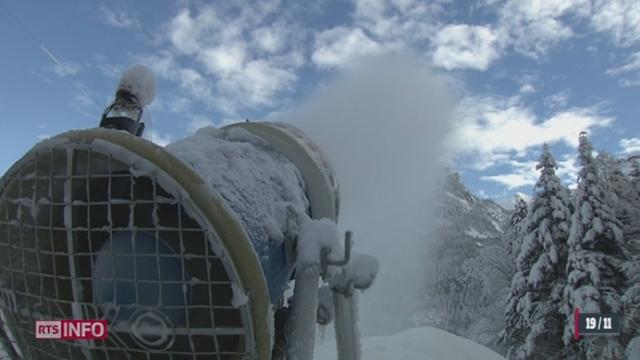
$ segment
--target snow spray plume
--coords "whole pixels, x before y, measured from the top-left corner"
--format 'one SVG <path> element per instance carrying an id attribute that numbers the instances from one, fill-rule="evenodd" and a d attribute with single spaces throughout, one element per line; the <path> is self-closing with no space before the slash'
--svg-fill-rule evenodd
<path id="1" fill-rule="evenodd" d="M 355 250 L 377 256 L 381 263 L 381 269 L 377 281 L 361 300 L 361 328 L 366 335 L 395 332 L 409 326 L 409 319 L 421 300 L 423 285 L 431 199 L 444 149 L 442 143 L 448 132 L 450 113 L 449 99 L 440 83 L 418 60 L 408 55 L 395 55 L 371 59 L 340 74 L 336 79 L 300 108 L 287 114 L 285 120 L 303 129 L 328 155 L 336 169 L 341 188 L 341 206 L 340 225 L 343 230 L 354 230 Z"/>
<path id="2" fill-rule="evenodd" d="M 156 92 L 156 85 L 155 78 L 150 69 L 143 65 L 138 64 L 124 71 L 118 84 L 117 91 L 124 90 L 135 96 L 140 106 L 148 106 L 153 102 Z"/>

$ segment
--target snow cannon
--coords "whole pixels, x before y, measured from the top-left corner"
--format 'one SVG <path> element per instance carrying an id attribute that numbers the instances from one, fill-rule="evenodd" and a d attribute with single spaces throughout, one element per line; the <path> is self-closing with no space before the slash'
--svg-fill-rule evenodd
<path id="1" fill-rule="evenodd" d="M 123 77 L 114 101 L 103 114 L 99 128 L 70 131 L 40 142 L 15 163 L 0 180 L 0 345 L 11 359 L 277 359 L 312 360 L 317 323 L 335 322 L 340 360 L 359 359 L 356 292 L 371 285 L 379 268 L 376 259 L 351 252 L 351 233 L 343 240 L 338 234 L 339 186 L 327 156 L 301 131 L 287 124 L 267 122 L 245 122 L 218 128 L 208 127 L 163 148 L 141 137 L 140 115 L 156 91 L 146 71 L 130 71 Z M 36 321 L 59 321 L 62 325 L 67 320 L 107 320 L 108 337 L 58 341 L 55 334 L 36 329 Z M 44 334 L 49 340 L 35 339 Z"/>

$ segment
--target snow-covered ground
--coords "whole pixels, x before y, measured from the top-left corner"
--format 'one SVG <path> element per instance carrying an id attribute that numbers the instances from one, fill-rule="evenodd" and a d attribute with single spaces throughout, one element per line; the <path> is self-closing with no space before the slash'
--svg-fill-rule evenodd
<path id="1" fill-rule="evenodd" d="M 398 360 L 504 360 L 504 357 L 485 347 L 467 339 L 462 338 L 439 329 L 428 327 L 422 327 L 408 330 L 389 336 L 366 337 L 362 339 L 362 359 L 373 360 L 387 360 L 391 359 Z M 336 360 L 336 345 L 334 341 L 327 341 L 316 346 L 315 360 Z"/>

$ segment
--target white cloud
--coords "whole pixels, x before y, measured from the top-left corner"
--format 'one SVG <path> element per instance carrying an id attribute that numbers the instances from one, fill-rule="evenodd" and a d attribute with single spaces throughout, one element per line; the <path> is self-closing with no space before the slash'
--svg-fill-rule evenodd
<path id="1" fill-rule="evenodd" d="M 577 180 L 578 174 L 580 169 L 577 163 L 577 154 L 564 154 L 561 160 L 557 160 L 558 167 L 557 174 L 563 181 L 566 184 L 572 189 L 576 188 L 577 184 Z"/>
<path id="2" fill-rule="evenodd" d="M 485 0 L 484 4 L 496 13 L 498 19 L 492 27 L 464 24 L 446 24 L 445 20 L 449 11 L 450 1 L 435 1 L 426 3 L 410 0 L 355 0 L 354 27 L 363 29 L 370 40 L 378 43 L 384 48 L 403 45 L 413 47 L 429 41 L 434 49 L 434 63 L 448 70 L 459 69 L 487 70 L 509 47 L 529 57 L 541 58 L 564 41 L 577 35 L 572 27 L 586 20 L 593 30 L 611 35 L 616 45 L 629 45 L 640 39 L 640 3 L 636 0 L 563 0 L 551 1 L 529 0 L 509 0 L 499 1 Z"/>
<path id="3" fill-rule="evenodd" d="M 212 83 L 196 70 L 181 66 L 170 52 L 165 51 L 158 54 L 138 56 L 136 60 L 140 63 L 144 64 L 150 68 L 157 77 L 167 80 L 172 81 L 177 83 L 183 94 L 187 94 L 189 98 L 199 100 L 209 107 L 214 107 L 220 104 L 220 100 L 214 96 Z M 183 95 L 176 93 L 172 97 L 184 97 Z"/>
<path id="4" fill-rule="evenodd" d="M 241 71 L 234 71 L 218 78 L 216 85 L 218 93 L 230 102 L 243 102 L 250 105 L 249 107 L 264 106 L 270 106 L 274 104 L 276 95 L 285 89 L 292 88 L 298 77 L 292 72 L 282 69 L 276 66 L 271 62 L 266 60 L 259 59 L 250 61 L 245 63 Z M 233 115 L 233 108 L 226 112 Z"/>
<path id="5" fill-rule="evenodd" d="M 520 85 L 518 92 L 524 96 L 532 94 L 538 91 L 537 84 L 539 84 L 541 75 L 539 72 L 525 70 L 523 74 L 515 76 L 514 79 L 515 82 Z"/>
<path id="6" fill-rule="evenodd" d="M 620 140 L 620 145 L 623 149 L 623 152 L 627 154 L 633 153 L 640 152 L 640 138 L 627 138 L 629 139 L 624 139 Z"/>
<path id="7" fill-rule="evenodd" d="M 522 85 L 519 90 L 520 93 L 525 95 L 535 93 L 536 89 L 535 88 L 532 84 L 528 83 L 523 85 Z"/>
<path id="8" fill-rule="evenodd" d="M 170 22 L 168 26 L 168 36 L 173 46 L 179 51 L 185 54 L 195 54 L 201 47 L 202 38 L 211 37 L 215 38 L 220 35 L 217 31 L 223 23 L 216 13 L 213 7 L 206 7 L 200 13 L 193 17 L 188 9 L 184 9 L 177 14 Z"/>
<path id="9" fill-rule="evenodd" d="M 609 126 L 615 119 L 599 114 L 596 108 L 573 108 L 557 111 L 545 118 L 541 118 L 518 97 L 505 98 L 485 97 L 468 97 L 459 104 L 456 129 L 451 139 L 454 153 L 476 170 L 485 171 L 500 166 L 507 166 L 507 171 L 482 176 L 482 180 L 495 182 L 504 185 L 510 190 L 525 186 L 534 185 L 538 177 L 535 167 L 536 161 L 521 159 L 530 157 L 531 151 L 537 152 L 544 143 L 552 144 L 561 143 L 576 148 L 578 144 L 578 136 L 581 130 L 591 131 L 596 128 Z M 566 183 L 574 185 L 578 170 L 574 154 L 564 154 L 558 162 L 557 174 Z"/>
<path id="10" fill-rule="evenodd" d="M 513 160 L 506 163 L 511 167 L 512 171 L 511 173 L 485 176 L 481 177 L 482 180 L 491 181 L 499 183 L 506 186 L 509 190 L 521 187 L 535 184 L 539 176 L 535 167 L 537 163 L 536 161 L 528 161 L 522 162 Z"/>
<path id="11" fill-rule="evenodd" d="M 443 24 L 440 17 L 446 13 L 445 6 L 448 0 L 423 1 L 407 0 L 355 0 L 354 23 L 383 43 L 402 43 L 409 44 L 429 40 Z"/>
<path id="12" fill-rule="evenodd" d="M 616 43 L 622 45 L 630 45 L 640 40 L 640 2 L 636 0 L 596 0 L 593 4 L 593 9 L 591 19 L 591 24 L 596 30 L 610 33 Z"/>
<path id="13" fill-rule="evenodd" d="M 177 74 L 178 80 L 181 85 L 183 89 L 188 89 L 193 96 L 197 99 L 199 98 L 203 100 L 211 100 L 215 98 L 211 90 L 211 82 L 207 79 L 198 71 L 190 68 L 177 68 L 178 73 Z"/>
<path id="14" fill-rule="evenodd" d="M 312 55 L 312 59 L 317 66 L 326 67 L 342 66 L 352 62 L 359 57 L 374 54 L 381 51 L 381 45 L 367 36 L 361 28 L 351 28 L 340 26 L 316 34 L 315 41 L 315 48 Z"/>
<path id="15" fill-rule="evenodd" d="M 529 185 L 535 184 L 536 178 L 530 176 L 526 173 L 513 173 L 509 174 L 502 174 L 498 175 L 486 176 L 481 177 L 482 180 L 491 181 L 499 183 L 505 186 L 510 190 L 521 187 Z"/>
<path id="16" fill-rule="evenodd" d="M 483 171 L 493 167 L 499 164 L 503 164 L 507 162 L 512 157 L 512 153 L 501 153 L 499 152 L 489 153 L 485 153 L 469 162 L 471 164 L 471 168 L 475 170 Z"/>
<path id="17" fill-rule="evenodd" d="M 570 96 L 570 90 L 565 90 L 558 92 L 548 96 L 544 100 L 544 105 L 553 110 L 556 110 L 560 108 L 564 108 L 566 106 Z"/>
<path id="18" fill-rule="evenodd" d="M 225 114 L 234 115 L 237 110 L 247 104 L 254 106 L 261 105 L 268 105 L 272 103 L 274 95 L 282 86 L 291 84 L 296 80 L 295 76 L 286 71 L 272 67 L 269 62 L 260 60 L 251 61 L 244 65 L 242 72 L 231 72 L 215 81 L 207 77 L 197 70 L 180 65 L 172 54 L 168 52 L 163 52 L 158 55 L 147 55 L 138 57 L 138 61 L 149 66 L 156 75 L 166 80 L 172 81 L 177 83 L 182 92 L 173 94 L 173 98 L 182 98 L 181 102 L 184 103 L 185 96 L 191 99 L 199 100 L 210 109 L 220 111 Z M 171 104 L 172 98 L 166 101 Z M 181 104 L 178 104 L 178 112 Z"/>
<path id="19" fill-rule="evenodd" d="M 102 15 L 102 20 L 107 24 L 115 27 L 129 29 L 136 29 L 140 28 L 140 22 L 123 11 L 113 11 L 105 7 L 100 7 L 99 9 Z"/>
<path id="20" fill-rule="evenodd" d="M 528 56 L 537 57 L 544 55 L 551 48 L 560 42 L 569 38 L 574 34 L 572 29 L 562 21 L 562 17 L 567 15 L 576 10 L 582 1 L 561 0 L 557 1 L 517 0 L 498 2 L 493 6 L 498 7 L 499 20 L 498 24 L 508 38 L 508 42 L 518 51 Z"/>
<path id="21" fill-rule="evenodd" d="M 169 74 L 169 78 L 178 82 L 185 91 L 195 98 L 204 102 L 207 107 L 220 111 L 228 115 L 234 115 L 239 109 L 248 108 L 264 105 L 268 106 L 273 105 L 275 96 L 286 87 L 290 87 L 298 78 L 292 73 L 272 66 L 268 61 L 256 60 L 245 64 L 242 71 L 231 73 L 216 80 L 210 79 L 194 69 L 177 67 Z"/>
<path id="22" fill-rule="evenodd" d="M 450 0 L 437 0 L 428 2 L 411 0 L 354 0 L 355 6 L 351 23 L 343 23 L 326 30 L 314 33 L 315 45 L 312 50 L 312 59 L 317 66 L 324 67 L 333 67 L 346 65 L 362 56 L 401 49 L 411 48 L 423 51 L 424 46 L 430 42 L 439 29 L 443 27 L 443 21 L 440 17 L 446 13 L 445 5 Z"/>
<path id="23" fill-rule="evenodd" d="M 626 59 L 626 63 L 621 66 L 607 70 L 608 75 L 620 78 L 619 83 L 623 86 L 627 87 L 640 85 L 640 51 L 632 54 Z"/>
<path id="24" fill-rule="evenodd" d="M 246 56 L 246 50 L 244 44 L 239 41 L 226 43 L 212 48 L 201 49 L 200 54 L 200 59 L 210 73 L 219 75 L 222 77 L 242 71 Z"/>
<path id="25" fill-rule="evenodd" d="M 276 53 L 284 49 L 286 45 L 286 38 L 290 35 L 285 24 L 278 22 L 267 26 L 260 27 L 253 31 L 251 35 L 253 40 L 259 49 L 269 53 Z"/>
<path id="26" fill-rule="evenodd" d="M 481 180 L 497 182 L 505 186 L 510 190 L 526 186 L 533 186 L 538 181 L 540 174 L 536 169 L 537 161 L 526 161 L 510 160 L 503 163 L 511 169 L 506 173 L 494 175 L 481 176 Z M 564 154 L 560 160 L 556 160 L 558 167 L 556 174 L 561 180 L 571 188 L 575 188 L 577 176 L 579 171 L 576 159 L 577 154 Z"/>
<path id="27" fill-rule="evenodd" d="M 216 105 L 223 105 L 219 110 L 230 116 L 234 116 L 241 109 L 253 109 L 263 106 L 272 106 L 278 102 L 281 94 L 290 90 L 297 79 L 296 70 L 305 63 L 299 51 L 299 35 L 295 33 L 296 24 L 285 26 L 283 22 L 270 22 L 266 20 L 269 15 L 285 11 L 277 2 L 266 2 L 255 5 L 231 3 L 219 6 L 201 6 L 195 13 L 183 8 L 169 23 L 167 27 L 167 39 L 178 54 L 196 62 L 205 71 L 200 73 L 195 66 L 186 75 L 190 77 L 186 80 L 175 79 L 176 81 L 187 82 L 207 83 L 207 98 L 216 97 Z M 177 63 L 182 63 L 182 57 L 172 60 Z"/>
<path id="28" fill-rule="evenodd" d="M 436 66 L 442 67 L 448 70 L 463 69 L 472 69 L 484 71 L 489 67 L 491 63 L 499 57 L 499 51 L 498 36 L 491 28 L 482 26 L 475 26 L 463 24 L 446 25 L 436 35 L 433 42 L 435 49 L 433 56 L 433 61 Z"/>
<path id="29" fill-rule="evenodd" d="M 628 46 L 640 40 L 640 3 L 636 0 L 566 0 L 550 1 L 528 0 L 509 0 L 505 1 L 484 1 L 499 14 L 498 27 L 506 36 L 508 44 L 514 47 L 516 51 L 535 58 L 542 57 L 559 44 L 575 35 L 572 25 L 585 19 L 593 30 L 610 35 L 616 45 Z"/>
<path id="30" fill-rule="evenodd" d="M 350 64 L 363 56 L 403 49 L 412 48 L 421 51 L 443 25 L 442 21 L 439 17 L 445 13 L 444 4 L 449 0 L 439 0 L 427 2 L 410 0 L 354 0 L 355 8 L 352 16 L 353 22 L 340 24 L 328 29 L 315 32 L 311 58 L 316 65 L 323 68 L 338 67 Z"/>
<path id="31" fill-rule="evenodd" d="M 225 116 L 235 116 L 242 110 L 276 106 L 281 103 L 296 84 L 299 72 L 309 59 L 320 68 L 342 67 L 363 56 L 400 48 L 429 49 L 434 64 L 448 70 L 467 69 L 484 71 L 489 68 L 510 48 L 534 57 L 541 57 L 557 44 L 575 35 L 570 22 L 571 18 L 582 19 L 589 17 L 594 29 L 604 32 L 626 34 L 613 36 L 623 42 L 629 42 L 638 27 L 636 23 L 637 2 L 623 1 L 615 6 L 602 1 L 576 0 L 545 1 L 527 0 L 485 1 L 499 15 L 496 24 L 491 26 L 464 24 L 446 24 L 452 6 L 448 0 L 425 2 L 410 0 L 354 0 L 354 9 L 349 21 L 321 31 L 303 27 L 299 14 L 306 6 L 293 6 L 275 0 L 257 3 L 239 2 L 184 7 L 167 23 L 165 36 L 176 56 L 174 60 L 182 67 L 189 68 L 199 73 L 204 79 L 189 78 L 188 82 L 208 83 L 207 95 L 198 98 L 209 98 L 209 93 L 216 97 L 216 104 L 224 104 Z M 136 20 L 127 15 L 102 8 L 106 21 L 124 27 L 135 26 Z M 535 84 L 521 84 L 520 94 L 530 94 L 537 90 Z M 632 85 L 640 82 L 624 78 L 620 83 Z M 313 38 L 312 45 L 306 42 Z"/>
<path id="32" fill-rule="evenodd" d="M 628 62 L 622 66 L 608 70 L 607 73 L 611 75 L 615 75 L 622 74 L 635 71 L 640 71 L 640 51 L 633 54 L 628 57 Z"/>
<path id="33" fill-rule="evenodd" d="M 539 119 L 531 109 L 521 104 L 517 98 L 504 99 L 486 98 L 467 98 L 460 103 L 458 110 L 458 117 L 460 122 L 452 139 L 454 147 L 462 151 L 468 151 L 484 153 L 507 152 L 517 152 L 522 153 L 530 148 L 546 143 L 562 142 L 576 148 L 580 131 L 598 127 L 608 126 L 613 122 L 613 118 L 600 115 L 594 108 L 574 108 L 558 112 L 545 119 Z"/>

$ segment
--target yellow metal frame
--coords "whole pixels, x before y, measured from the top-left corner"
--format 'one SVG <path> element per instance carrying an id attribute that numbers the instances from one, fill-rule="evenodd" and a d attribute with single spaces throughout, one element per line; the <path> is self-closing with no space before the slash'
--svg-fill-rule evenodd
<path id="1" fill-rule="evenodd" d="M 49 141 L 55 144 L 60 144 L 68 141 L 85 143 L 89 144 L 97 140 L 105 141 L 123 148 L 140 157 L 156 165 L 158 169 L 168 175 L 190 195 L 190 199 L 201 212 L 217 234 L 223 245 L 241 282 L 240 286 L 248 292 L 255 351 L 258 360 L 267 360 L 271 359 L 271 331 L 268 319 L 271 315 L 269 297 L 265 279 L 259 261 L 251 243 L 239 222 L 226 208 L 223 201 L 213 188 L 205 183 L 203 179 L 188 166 L 161 147 L 135 136 L 120 131 L 101 129 L 89 129 L 66 132 Z"/>

